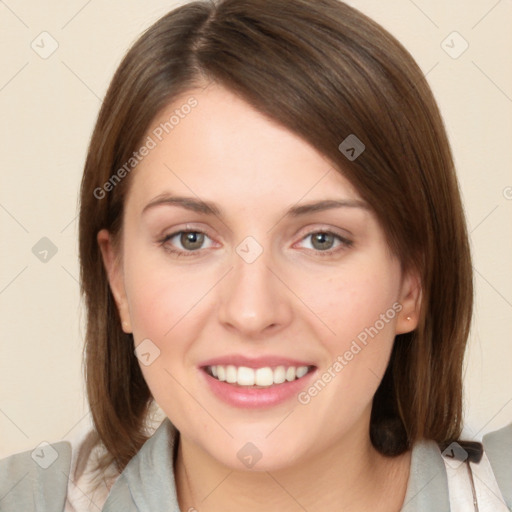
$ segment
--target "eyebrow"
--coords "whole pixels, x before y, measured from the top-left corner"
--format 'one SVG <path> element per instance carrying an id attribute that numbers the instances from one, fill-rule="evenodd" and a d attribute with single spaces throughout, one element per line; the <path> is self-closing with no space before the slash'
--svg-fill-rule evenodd
<path id="1" fill-rule="evenodd" d="M 166 193 L 158 196 L 149 202 L 143 209 L 141 215 L 156 207 L 165 205 L 181 207 L 191 211 L 208 215 L 213 215 L 223 219 L 222 211 L 215 203 L 198 199 L 193 197 L 176 196 L 171 194 Z M 287 210 L 283 216 L 298 217 L 306 214 L 344 207 L 355 208 L 360 208 L 369 210 L 368 204 L 362 200 L 332 199 L 327 199 L 293 206 Z"/>

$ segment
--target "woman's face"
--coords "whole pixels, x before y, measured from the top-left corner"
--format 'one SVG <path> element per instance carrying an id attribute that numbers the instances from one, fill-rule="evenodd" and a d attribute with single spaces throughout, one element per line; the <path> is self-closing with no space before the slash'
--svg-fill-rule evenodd
<path id="1" fill-rule="evenodd" d="M 205 454 L 232 468 L 252 467 L 269 470 L 283 468 L 346 443 L 368 443 L 368 428 L 372 398 L 386 369 L 395 335 L 416 328 L 417 280 L 402 274 L 399 261 L 392 255 L 375 216 L 353 188 L 322 155 L 297 136 L 269 120 L 233 94 L 215 84 L 203 90 L 195 90 L 167 108 L 153 123 L 145 141 L 151 146 L 134 171 L 125 206 L 120 263 L 114 257 L 114 250 L 106 230 L 97 235 L 126 333 L 132 331 L 141 369 L 155 400 L 179 430 L 182 436 Z M 181 114 L 173 128 L 166 124 L 177 108 Z M 198 103 L 192 108 L 181 108 L 192 95 Z"/>

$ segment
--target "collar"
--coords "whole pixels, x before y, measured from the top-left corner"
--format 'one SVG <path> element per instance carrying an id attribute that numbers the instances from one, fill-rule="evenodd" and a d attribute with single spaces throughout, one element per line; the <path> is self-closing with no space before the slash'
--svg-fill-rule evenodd
<path id="1" fill-rule="evenodd" d="M 173 467 L 174 455 L 179 435 L 177 430 L 167 417 L 127 465 L 112 487 L 104 506 L 102 512 L 144 512 L 150 510 L 154 512 L 180 512 L 177 499 Z M 410 474 L 403 507 L 400 512 L 413 512 L 446 511 L 450 510 L 446 471 L 439 446 L 433 441 L 423 440 L 416 443 L 412 448 Z"/>

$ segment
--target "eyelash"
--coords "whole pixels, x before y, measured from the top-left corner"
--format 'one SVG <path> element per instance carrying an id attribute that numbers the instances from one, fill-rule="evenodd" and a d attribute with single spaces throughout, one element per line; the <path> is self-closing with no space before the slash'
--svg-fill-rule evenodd
<path id="1" fill-rule="evenodd" d="M 177 257 L 194 257 L 201 253 L 201 249 L 193 251 L 184 251 L 169 247 L 166 243 L 176 236 L 185 233 L 197 233 L 202 234 L 209 238 L 206 232 L 199 229 L 192 230 L 180 230 L 166 236 L 159 240 L 159 244 L 168 252 Z M 312 249 L 307 250 L 312 250 L 320 256 L 329 256 L 340 251 L 344 248 L 349 248 L 353 246 L 353 241 L 350 240 L 332 231 L 326 230 L 317 230 L 309 233 L 302 237 L 301 241 L 316 234 L 323 234 L 332 235 L 340 241 L 340 245 L 337 247 L 323 251 Z"/>

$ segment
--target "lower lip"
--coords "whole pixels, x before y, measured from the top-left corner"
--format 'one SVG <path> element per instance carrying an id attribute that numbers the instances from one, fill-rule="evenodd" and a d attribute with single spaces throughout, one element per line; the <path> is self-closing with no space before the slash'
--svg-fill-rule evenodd
<path id="1" fill-rule="evenodd" d="M 263 388 L 255 388 L 222 382 L 211 376 L 202 369 L 201 372 L 207 384 L 213 393 L 224 402 L 232 406 L 240 408 L 266 408 L 278 405 L 285 402 L 298 395 L 298 393 L 304 389 L 316 371 L 316 369 L 311 370 L 310 372 L 301 378 L 290 382 L 286 382 Z"/>

